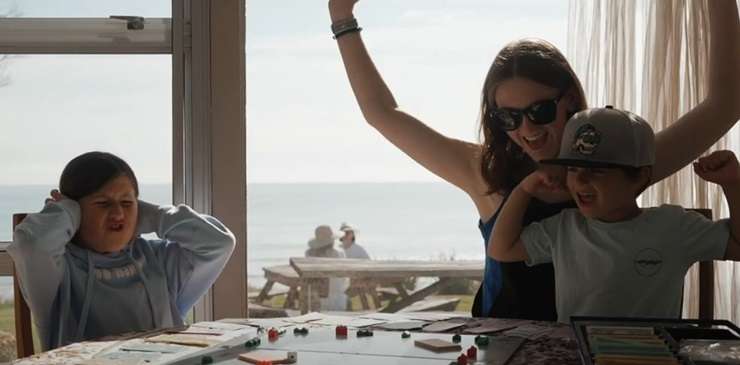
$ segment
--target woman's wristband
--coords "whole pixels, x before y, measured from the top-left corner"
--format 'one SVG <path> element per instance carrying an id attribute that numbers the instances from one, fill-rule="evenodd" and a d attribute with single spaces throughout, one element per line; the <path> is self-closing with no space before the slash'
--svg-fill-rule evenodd
<path id="1" fill-rule="evenodd" d="M 331 25 L 331 29 L 333 34 L 333 38 L 337 39 L 343 35 L 355 32 L 358 32 L 362 30 L 362 28 L 358 26 L 357 20 L 354 18 L 350 18 L 335 22 Z"/>

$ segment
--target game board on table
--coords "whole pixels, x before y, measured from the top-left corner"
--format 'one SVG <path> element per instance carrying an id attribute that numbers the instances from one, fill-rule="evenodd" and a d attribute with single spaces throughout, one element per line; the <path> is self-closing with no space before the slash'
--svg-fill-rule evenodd
<path id="1" fill-rule="evenodd" d="M 723 320 L 643 319 L 587 317 L 572 317 L 571 322 L 579 344 L 582 362 L 585 365 L 603 364 L 616 365 L 624 364 L 679 365 L 693 365 L 703 361 L 714 361 L 710 363 L 728 363 L 728 360 L 737 360 L 740 364 L 740 354 L 734 349 L 740 349 L 740 329 L 731 322 Z M 723 345 L 729 350 L 726 357 L 719 351 Z"/>
<path id="2" fill-rule="evenodd" d="M 225 365 L 245 365 L 251 363 L 258 364 L 260 359 L 286 359 L 289 353 L 296 353 L 296 364 L 399 364 L 409 365 L 422 364 L 471 364 L 504 365 L 520 346 L 524 340 L 520 338 L 500 336 L 494 337 L 478 337 L 479 341 L 476 346 L 476 336 L 468 335 L 459 335 L 453 340 L 453 334 L 408 333 L 383 331 L 374 331 L 371 336 L 358 336 L 356 330 L 348 330 L 346 336 L 338 336 L 335 328 L 311 328 L 306 334 L 294 333 L 293 328 L 289 328 L 277 337 L 270 336 L 264 333 L 259 336 L 259 345 L 233 343 L 215 350 L 208 349 L 189 355 L 188 358 L 172 362 L 171 365 L 200 365 L 206 363 Z M 416 341 L 437 340 L 460 346 L 452 351 L 438 351 L 418 346 Z M 460 358 L 462 354 L 468 354 L 470 350 L 475 353 L 474 358 Z M 244 360 L 251 352 L 259 355 L 249 361 Z M 271 364 L 291 362 L 276 361 Z"/>

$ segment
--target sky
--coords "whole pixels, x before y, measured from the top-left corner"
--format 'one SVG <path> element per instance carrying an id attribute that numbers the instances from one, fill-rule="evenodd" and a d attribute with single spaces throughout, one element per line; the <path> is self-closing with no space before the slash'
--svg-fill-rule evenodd
<path id="1" fill-rule="evenodd" d="M 366 125 L 351 93 L 335 42 L 331 37 L 326 0 L 247 0 L 246 31 L 247 121 L 247 171 L 249 183 L 439 181 Z M 130 162 L 142 183 L 167 183 L 171 181 L 171 67 L 168 55 L 125 56 L 53 55 L 13 56 L 3 67 L 10 84 L 0 88 L 0 108 L 3 112 L 0 136 L 0 185 L 54 183 L 68 159 L 91 149 L 112 151 Z M 355 15 L 363 28 L 362 35 L 374 61 L 401 107 L 445 135 L 471 141 L 477 140 L 477 116 L 483 79 L 492 60 L 504 44 L 523 37 L 545 38 L 565 52 L 568 2 L 539 0 L 511 1 L 475 0 L 365 0 L 358 3 Z M 170 16 L 169 1 L 78 0 L 63 2 L 51 0 L 26 0 L 14 2 L 20 17 L 96 17 L 112 15 Z M 0 9 L 7 9 L 12 0 L 0 0 Z"/>

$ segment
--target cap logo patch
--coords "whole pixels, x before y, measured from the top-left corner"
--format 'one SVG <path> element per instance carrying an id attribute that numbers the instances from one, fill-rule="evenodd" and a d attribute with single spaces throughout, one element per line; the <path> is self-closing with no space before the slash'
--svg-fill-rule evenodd
<path id="1" fill-rule="evenodd" d="M 576 133 L 576 137 L 572 145 L 572 150 L 584 155 L 593 155 L 601 140 L 601 134 L 592 124 L 585 124 L 578 128 Z"/>

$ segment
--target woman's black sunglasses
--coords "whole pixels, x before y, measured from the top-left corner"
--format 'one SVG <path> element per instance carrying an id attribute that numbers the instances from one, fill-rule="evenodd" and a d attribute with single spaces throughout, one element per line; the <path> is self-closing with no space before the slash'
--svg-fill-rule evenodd
<path id="1" fill-rule="evenodd" d="M 517 129 L 522 123 L 525 114 L 531 122 L 538 125 L 543 125 L 551 123 L 556 119 L 557 113 L 557 105 L 564 94 L 561 94 L 553 99 L 538 101 L 523 109 L 505 108 L 493 108 L 489 113 L 489 119 L 494 125 L 506 131 L 512 131 Z"/>

